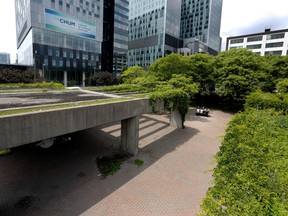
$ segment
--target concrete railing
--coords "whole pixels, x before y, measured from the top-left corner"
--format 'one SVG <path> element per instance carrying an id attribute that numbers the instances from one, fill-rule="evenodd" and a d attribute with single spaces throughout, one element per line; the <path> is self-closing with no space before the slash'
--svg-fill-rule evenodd
<path id="1" fill-rule="evenodd" d="M 133 154 L 137 154 L 138 146 L 139 123 L 138 118 L 140 115 L 154 111 L 160 110 L 164 108 L 163 102 L 159 102 L 155 105 L 153 111 L 148 99 L 136 99 L 128 101 L 93 105 L 77 107 L 58 109 L 46 111 L 42 111 L 30 113 L 26 113 L 8 116 L 4 116 L 0 117 L 0 150 L 19 146 L 47 139 L 54 137 L 71 133 L 91 128 L 112 122 L 121 121 L 122 128 L 121 131 L 122 148 Z M 135 127 L 136 131 L 130 130 Z"/>

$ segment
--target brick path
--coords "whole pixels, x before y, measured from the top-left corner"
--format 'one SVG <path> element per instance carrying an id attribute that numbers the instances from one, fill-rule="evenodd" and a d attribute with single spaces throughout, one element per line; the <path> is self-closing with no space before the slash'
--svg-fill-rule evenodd
<path id="1" fill-rule="evenodd" d="M 126 216 L 145 215 L 172 215 L 191 216 L 199 212 L 201 202 L 212 180 L 211 173 L 213 157 L 219 148 L 219 137 L 224 135 L 224 128 L 232 116 L 218 111 L 213 111 L 210 118 L 195 116 L 193 109 L 188 116 L 185 130 L 170 128 L 167 116 L 163 115 L 144 115 L 140 121 L 140 150 L 138 156 L 128 158 L 117 173 L 104 179 L 100 177 L 95 161 L 96 156 L 111 154 L 117 151 L 120 138 L 120 124 L 111 125 L 98 129 L 93 129 L 72 135 L 72 143 L 54 146 L 50 149 L 36 149 L 28 146 L 16 149 L 11 154 L 0 157 L 0 216 L 16 215 L 67 216 L 121 215 Z M 134 163 L 134 159 L 140 159 L 144 161 L 144 165 L 138 168 Z"/>

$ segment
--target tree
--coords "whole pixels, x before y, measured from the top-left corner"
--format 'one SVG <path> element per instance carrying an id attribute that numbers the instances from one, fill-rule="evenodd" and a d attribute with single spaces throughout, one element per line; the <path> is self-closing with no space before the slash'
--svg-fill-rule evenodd
<path id="1" fill-rule="evenodd" d="M 98 72 L 91 76 L 87 79 L 87 84 L 90 86 L 104 86 L 113 85 L 118 83 L 118 80 L 115 74 L 111 73 L 106 71 L 107 72 L 100 71 L 102 72 Z"/>
<path id="2" fill-rule="evenodd" d="M 161 80 L 164 81 L 171 79 L 173 73 L 174 74 L 178 74 L 189 75 L 191 71 L 189 67 L 189 61 L 181 55 L 179 54 L 173 54 L 175 53 L 167 55 L 163 58 L 158 59 L 155 63 L 150 66 L 150 71 L 157 77 Z"/>
<path id="3" fill-rule="evenodd" d="M 121 76 L 121 80 L 125 83 L 127 84 L 128 83 L 132 83 L 132 81 L 138 77 L 144 77 L 149 73 L 145 71 L 142 67 L 138 66 L 133 66 L 131 67 L 130 67 L 126 70 L 119 76 Z"/>
<path id="4" fill-rule="evenodd" d="M 267 72 L 267 64 L 264 62 L 262 57 L 258 55 L 247 49 L 234 49 L 220 53 L 217 57 L 216 55 L 214 63 L 215 68 L 214 72 L 214 76 L 216 83 L 216 93 L 220 96 L 225 98 L 231 103 L 235 105 L 242 105 L 247 95 L 252 92 L 258 89 L 265 90 L 269 87 L 269 75 Z"/>
<path id="5" fill-rule="evenodd" d="M 199 53 L 192 55 L 184 57 L 188 59 L 186 60 L 189 61 L 189 66 L 190 70 L 191 70 L 189 74 L 193 79 L 194 82 L 196 82 L 200 83 L 200 87 L 199 91 L 200 95 L 204 96 L 205 95 L 211 95 L 214 90 L 215 86 L 215 80 L 213 74 L 214 69 L 213 68 L 213 59 L 214 57 L 208 54 L 204 53 Z"/>

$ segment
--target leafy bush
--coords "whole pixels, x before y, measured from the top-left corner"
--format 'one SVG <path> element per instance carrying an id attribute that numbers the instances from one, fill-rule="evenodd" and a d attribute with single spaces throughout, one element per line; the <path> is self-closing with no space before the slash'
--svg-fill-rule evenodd
<path id="1" fill-rule="evenodd" d="M 277 111 L 280 111 L 284 113 L 287 113 L 288 107 L 288 94 L 280 94 L 264 93 L 260 91 L 258 91 L 249 95 L 246 100 L 245 104 L 245 108 L 268 109 L 273 109 Z"/>
<path id="2" fill-rule="evenodd" d="M 105 86 L 118 84 L 118 80 L 115 74 L 109 72 L 105 72 L 101 71 L 103 72 L 98 72 L 89 77 L 86 81 L 87 85 L 90 86 Z"/>
<path id="3" fill-rule="evenodd" d="M 104 91 L 115 92 L 121 93 L 126 92 L 147 92 L 148 90 L 148 89 L 138 84 L 120 84 L 122 85 L 107 86 L 99 88 Z"/>
<path id="4" fill-rule="evenodd" d="M 217 165 L 214 169 L 214 186 L 209 189 L 207 195 L 202 204 L 202 215 L 284 215 L 288 215 L 288 141 L 288 116 L 284 116 L 278 113 L 264 110 L 249 109 L 243 113 L 237 114 L 234 119 L 230 122 L 221 146 L 220 151 L 216 157 Z"/>
<path id="5" fill-rule="evenodd" d="M 41 82 L 45 79 L 41 77 L 40 77 L 38 73 L 36 74 L 34 74 L 34 71 L 30 69 L 23 71 L 16 69 L 4 68 L 0 68 L 0 83 L 4 83 L 2 84 L 9 83 L 33 83 L 34 81 L 39 82 Z M 37 80 L 34 80 L 34 76 L 35 76 L 35 79 Z"/>
<path id="6" fill-rule="evenodd" d="M 23 83 L 18 83 L 4 84 L 0 84 L 0 89 L 9 89 L 26 88 L 45 88 L 60 89 L 64 89 L 64 88 L 63 84 L 55 82 L 43 82 L 39 83 L 29 83 L 31 84 Z"/>
<path id="7" fill-rule="evenodd" d="M 288 93 L 288 78 L 286 78 L 284 79 L 279 81 L 276 86 L 277 90 L 279 90 L 279 92 L 284 93 Z"/>

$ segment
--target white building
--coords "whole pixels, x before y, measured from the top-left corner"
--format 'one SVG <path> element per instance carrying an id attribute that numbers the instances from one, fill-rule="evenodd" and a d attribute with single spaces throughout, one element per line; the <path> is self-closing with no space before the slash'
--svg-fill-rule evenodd
<path id="1" fill-rule="evenodd" d="M 265 32 L 246 35 L 235 36 L 227 38 L 226 46 L 226 50 L 228 50 L 236 48 L 247 48 L 258 54 L 262 56 L 269 55 L 281 55 L 283 56 L 288 54 L 288 29 L 287 29 L 272 31 L 269 29 L 265 29 Z"/>

